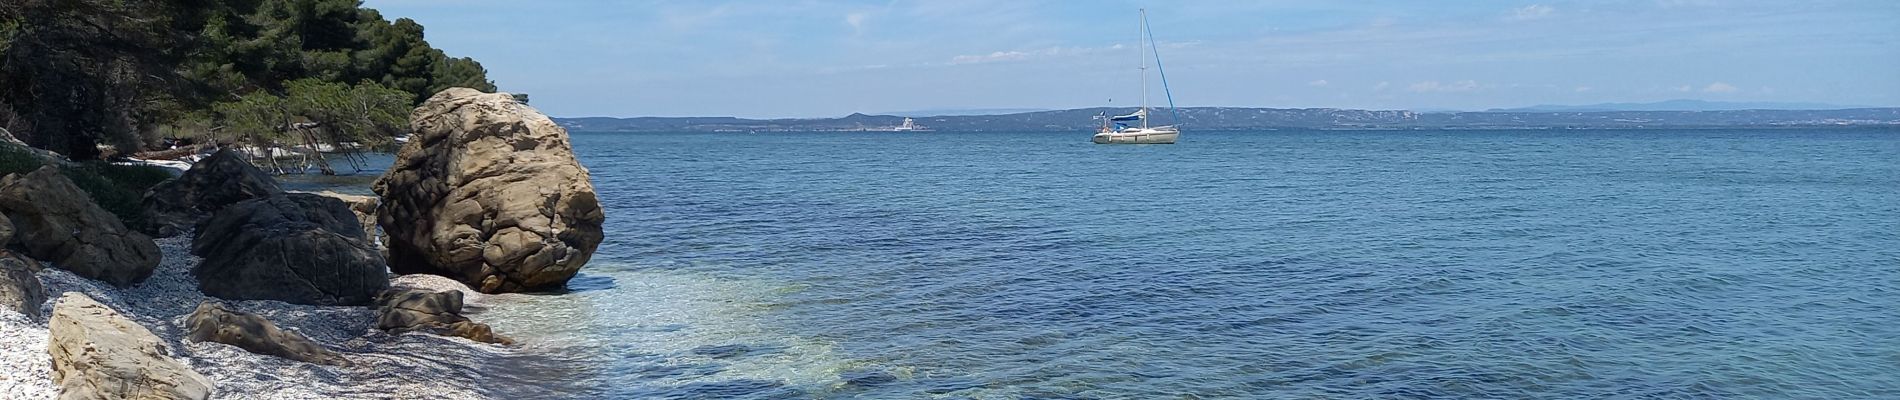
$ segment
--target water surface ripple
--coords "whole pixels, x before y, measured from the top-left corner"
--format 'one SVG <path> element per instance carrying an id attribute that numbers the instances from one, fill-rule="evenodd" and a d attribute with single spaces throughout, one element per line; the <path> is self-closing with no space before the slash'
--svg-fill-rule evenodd
<path id="1" fill-rule="evenodd" d="M 1281 132 L 1191 133 L 1174 146 L 1098 146 L 1079 134 L 573 134 L 608 211 L 608 241 L 567 295 L 510 297 L 478 319 L 572 360 L 562 388 L 577 397 L 894 398 L 1197 398 L 1220 397 L 1333 398 L 1900 398 L 1900 223 L 1900 135 L 1893 131 L 1710 130 L 1706 131 Z"/>

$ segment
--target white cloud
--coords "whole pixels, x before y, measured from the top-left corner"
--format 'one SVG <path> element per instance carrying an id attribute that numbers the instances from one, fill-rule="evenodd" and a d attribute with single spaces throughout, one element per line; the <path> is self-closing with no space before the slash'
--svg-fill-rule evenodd
<path id="1" fill-rule="evenodd" d="M 1739 91 L 1738 87 L 1722 82 L 1715 82 L 1708 85 L 1702 89 L 1703 92 L 1712 93 L 1733 93 Z"/>
<path id="2" fill-rule="evenodd" d="M 1020 60 L 1028 58 L 1029 53 L 1018 51 L 999 51 L 984 55 L 959 55 L 952 58 L 950 64 L 972 64 L 1005 61 L 1009 61 Z"/>
<path id="3" fill-rule="evenodd" d="M 1116 49 L 1121 45 L 1107 47 L 1052 47 L 1036 50 L 1020 50 L 998 51 L 987 54 L 973 55 L 959 55 L 954 57 L 947 63 L 952 65 L 971 64 L 1011 61 L 1018 61 L 1036 58 L 1090 54 Z"/>
<path id="4" fill-rule="evenodd" d="M 1545 18 L 1551 16 L 1555 11 L 1554 7 L 1540 4 L 1535 4 L 1527 6 L 1513 9 L 1506 19 L 1512 21 L 1525 21 Z"/>
<path id="5" fill-rule="evenodd" d="M 1385 81 L 1381 81 L 1373 87 L 1373 91 L 1382 91 L 1390 87 L 1390 82 Z"/>
<path id="6" fill-rule="evenodd" d="M 1316 80 L 1306 83 L 1310 86 L 1319 87 L 1323 87 L 1329 85 L 1328 81 L 1324 79 Z"/>
<path id="7" fill-rule="evenodd" d="M 864 21 L 868 18 L 868 14 L 864 12 L 855 12 L 847 14 L 844 18 L 844 23 L 852 27 L 855 33 L 862 33 Z"/>
<path id="8" fill-rule="evenodd" d="M 1593 88 L 1589 86 L 1578 86 L 1574 88 L 1575 93 L 1576 92 L 1588 92 L 1593 90 Z"/>
<path id="9" fill-rule="evenodd" d="M 1427 81 L 1411 84 L 1408 88 L 1410 91 L 1423 93 L 1428 92 L 1467 92 L 1475 90 L 1479 88 L 1479 84 L 1471 79 L 1447 83 L 1441 83 L 1437 81 Z"/>
<path id="10" fill-rule="evenodd" d="M 1693 87 L 1689 85 L 1681 85 L 1674 88 L 1675 91 L 1682 92 L 1689 92 L 1693 90 Z"/>

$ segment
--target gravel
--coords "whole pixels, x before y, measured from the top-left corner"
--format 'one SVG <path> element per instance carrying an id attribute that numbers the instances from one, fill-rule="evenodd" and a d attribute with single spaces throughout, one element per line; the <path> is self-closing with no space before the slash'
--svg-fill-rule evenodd
<path id="1" fill-rule="evenodd" d="M 190 270 L 200 259 L 189 254 L 189 234 L 156 240 L 164 256 L 154 275 L 138 286 L 121 290 L 50 266 L 38 274 L 53 300 L 69 290 L 85 293 L 153 331 L 171 346 L 171 353 L 216 383 L 214 398 L 281 399 L 488 398 L 493 388 L 482 387 L 498 375 L 510 375 L 511 361 L 535 356 L 520 354 L 520 349 L 472 342 L 465 339 L 413 333 L 394 336 L 373 328 L 374 312 L 367 307 L 307 306 L 271 301 L 222 301 L 228 308 L 259 314 L 286 330 L 296 331 L 342 354 L 356 365 L 349 367 L 318 365 L 251 353 L 229 345 L 185 341 L 184 319 L 206 297 L 199 293 Z M 51 380 L 50 356 L 46 353 L 47 321 L 34 321 L 19 313 L 0 308 L 0 399 L 51 399 L 58 393 Z M 479 303 L 479 295 L 451 279 L 429 276 L 404 276 L 395 278 L 395 285 L 467 292 L 469 303 Z M 51 300 L 42 307 L 50 316 Z"/>

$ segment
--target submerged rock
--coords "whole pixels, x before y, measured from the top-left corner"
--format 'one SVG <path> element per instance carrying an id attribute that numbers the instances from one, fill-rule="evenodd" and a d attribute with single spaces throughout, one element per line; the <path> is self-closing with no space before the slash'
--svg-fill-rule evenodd
<path id="1" fill-rule="evenodd" d="M 505 93 L 485 93 L 465 88 L 450 88 L 434 95 L 411 114 L 412 140 L 402 148 L 393 167 L 373 185 L 382 200 L 377 215 L 385 234 L 392 270 L 399 273 L 431 273 L 455 278 L 484 293 L 533 291 L 560 288 L 579 271 L 602 241 L 604 216 L 586 171 L 573 156 L 566 132 L 551 120 Z"/>
<path id="2" fill-rule="evenodd" d="M 60 399 L 204 399 L 209 397 L 213 387 L 211 382 L 181 362 L 171 357 L 162 341 L 147 329 L 126 318 L 110 308 L 79 292 L 68 292 L 57 301 L 48 324 L 48 348 L 53 368 L 52 380 L 61 389 Z"/>
<path id="3" fill-rule="evenodd" d="M 18 311 L 32 319 L 37 320 L 42 316 L 42 306 L 47 300 L 46 290 L 35 274 L 39 268 L 36 262 L 0 249 L 0 306 Z"/>
<path id="4" fill-rule="evenodd" d="M 188 338 L 195 341 L 222 343 L 238 347 L 253 353 L 268 355 L 310 363 L 343 366 L 353 365 L 348 360 L 299 334 L 281 330 L 272 322 L 258 315 L 229 310 L 210 302 L 202 302 L 187 319 Z"/>
<path id="5" fill-rule="evenodd" d="M 897 376 L 889 372 L 873 370 L 867 371 L 852 371 L 841 373 L 840 378 L 848 385 L 867 387 L 879 386 L 893 383 L 899 380 Z"/>
<path id="6" fill-rule="evenodd" d="M 30 173 L 10 175 L 0 181 L 0 212 L 12 221 L 15 241 L 32 257 L 85 277 L 124 287 L 140 282 L 149 277 L 160 260 L 158 248 L 150 237 L 127 228 L 117 217 L 96 205 L 90 198 L 54 167 L 47 166 Z"/>
<path id="7" fill-rule="evenodd" d="M 192 253 L 205 258 L 193 271 L 203 293 L 220 298 L 239 300 L 276 300 L 297 304 L 324 305 L 365 305 L 389 285 L 382 255 L 370 247 L 354 214 L 339 200 L 311 194 L 289 193 L 280 195 L 243 201 L 221 209 L 198 228 L 192 244 Z"/>
<path id="8" fill-rule="evenodd" d="M 284 192 L 271 177 L 251 164 L 235 152 L 227 148 L 218 151 L 194 164 L 180 176 L 161 182 L 146 193 L 141 203 L 150 222 L 148 231 L 162 237 L 174 236 L 188 230 L 222 208 L 241 201 L 270 196 Z"/>
<path id="9" fill-rule="evenodd" d="M 377 300 L 378 317 L 377 328 L 396 333 L 419 331 L 440 335 L 462 337 L 481 342 L 503 344 L 513 344 L 512 340 L 494 333 L 488 325 L 474 322 L 460 314 L 463 308 L 463 294 L 456 290 L 437 292 L 425 290 L 403 288 L 386 291 Z"/>

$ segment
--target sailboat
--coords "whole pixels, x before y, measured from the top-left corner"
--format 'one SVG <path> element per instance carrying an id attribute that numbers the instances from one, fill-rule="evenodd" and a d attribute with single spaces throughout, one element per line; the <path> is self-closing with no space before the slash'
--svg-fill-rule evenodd
<path id="1" fill-rule="evenodd" d="M 1097 144 L 1174 144 L 1180 133 L 1178 126 L 1172 125 L 1151 127 L 1149 123 L 1148 88 L 1146 75 L 1148 54 L 1143 54 L 1154 47 L 1153 37 L 1150 32 L 1144 8 L 1140 12 L 1140 28 L 1141 36 L 1137 46 L 1140 62 L 1141 87 L 1142 94 L 1141 107 L 1133 113 L 1113 117 L 1097 116 L 1103 123 L 1091 140 Z M 1158 52 L 1154 52 L 1156 68 L 1161 77 L 1165 92 L 1167 90 L 1165 73 L 1161 68 Z M 1170 91 L 1168 93 L 1170 111 L 1174 109 Z M 1132 126 L 1126 123 L 1139 121 L 1139 126 Z"/>

